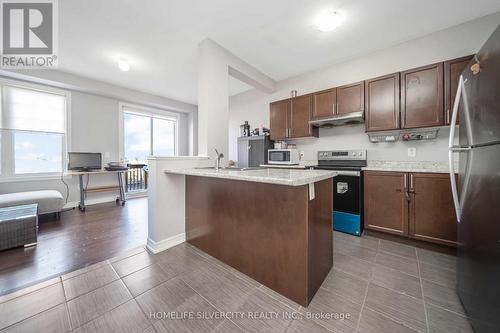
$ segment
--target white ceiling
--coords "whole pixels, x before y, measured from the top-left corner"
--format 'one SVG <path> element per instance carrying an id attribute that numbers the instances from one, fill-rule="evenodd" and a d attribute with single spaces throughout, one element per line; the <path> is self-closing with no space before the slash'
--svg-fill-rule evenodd
<path id="1" fill-rule="evenodd" d="M 280 80 L 345 60 L 349 58 L 383 48 L 492 13 L 500 11 L 500 0 L 334 0 L 330 1 L 294 0 L 109 0 L 59 0 L 60 21 L 59 48 L 59 64 L 61 70 L 146 92 L 195 104 L 197 100 L 196 61 L 197 44 L 206 37 L 210 38 L 276 80 Z M 317 13 L 330 8 L 342 11 L 345 16 L 345 23 L 334 32 L 324 33 L 316 30 L 312 24 Z M 236 80 L 230 80 L 230 94 L 249 89 L 248 85 Z M 132 69 L 126 73 L 119 71 L 116 62 L 119 57 L 128 58 Z"/>

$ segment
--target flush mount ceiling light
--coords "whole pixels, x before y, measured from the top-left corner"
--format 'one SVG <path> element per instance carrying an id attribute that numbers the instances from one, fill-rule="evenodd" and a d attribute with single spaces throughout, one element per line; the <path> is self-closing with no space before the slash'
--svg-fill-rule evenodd
<path id="1" fill-rule="evenodd" d="M 119 69 L 125 72 L 129 71 L 130 69 L 130 65 L 127 59 L 121 58 L 119 58 L 118 63 L 118 65 Z"/>
<path id="2" fill-rule="evenodd" d="M 337 28 L 343 21 L 343 15 L 339 11 L 329 10 L 321 13 L 317 16 L 315 21 L 315 25 L 317 29 L 323 32 L 329 32 Z"/>

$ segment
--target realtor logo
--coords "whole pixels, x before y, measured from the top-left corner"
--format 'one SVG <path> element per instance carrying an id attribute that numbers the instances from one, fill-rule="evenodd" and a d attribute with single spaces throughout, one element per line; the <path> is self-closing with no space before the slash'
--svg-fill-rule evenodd
<path id="1" fill-rule="evenodd" d="M 57 67 L 57 57 L 56 53 L 57 47 L 57 5 L 56 0 L 34 0 L 30 1 L 0 0 L 1 6 L 1 16 L 2 20 L 1 29 L 1 45 L 2 49 L 0 66 L 3 68 L 53 68 Z"/>

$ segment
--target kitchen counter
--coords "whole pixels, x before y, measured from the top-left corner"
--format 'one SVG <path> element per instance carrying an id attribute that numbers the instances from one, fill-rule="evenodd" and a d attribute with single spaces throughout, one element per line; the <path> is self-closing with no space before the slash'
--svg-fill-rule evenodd
<path id="1" fill-rule="evenodd" d="M 186 237 L 187 242 L 286 297 L 303 306 L 308 305 L 328 274 L 333 264 L 332 242 L 333 178 L 338 173 L 325 170 L 270 169 L 262 168 L 247 170 L 236 170 L 205 168 L 164 170 L 167 178 L 177 179 L 179 174 L 184 176 L 185 192 L 185 205 Z"/>
<path id="2" fill-rule="evenodd" d="M 164 172 L 168 174 L 174 174 L 196 176 L 227 179 L 263 183 L 293 186 L 300 186 L 318 182 L 327 179 L 334 177 L 338 174 L 334 171 L 322 170 L 284 169 L 278 169 L 264 168 L 245 170 L 238 170 L 220 169 L 217 171 L 213 168 L 191 168 L 189 169 L 175 169 L 165 170 Z"/>
<path id="3" fill-rule="evenodd" d="M 407 172 L 441 173 L 449 173 L 449 167 L 447 162 L 419 161 L 386 161 L 372 160 L 368 162 L 367 168 L 366 166 L 362 170 L 379 171 Z M 458 164 L 455 167 L 455 172 L 458 172 Z"/>

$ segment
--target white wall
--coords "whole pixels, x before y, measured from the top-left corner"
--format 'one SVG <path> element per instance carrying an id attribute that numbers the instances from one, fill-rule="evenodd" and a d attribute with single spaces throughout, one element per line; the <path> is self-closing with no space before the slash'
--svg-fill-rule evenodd
<path id="1" fill-rule="evenodd" d="M 119 105 L 122 99 L 101 96 L 94 94 L 77 91 L 71 91 L 70 117 L 71 121 L 70 127 L 71 143 L 70 151 L 76 151 L 99 152 L 103 153 L 103 163 L 120 160 L 119 128 L 120 124 L 119 117 L 120 110 Z M 53 189 L 60 191 L 66 197 L 66 188 L 60 179 L 5 182 L 0 182 L 0 194 L 32 190 Z M 189 127 L 188 121 L 189 113 L 179 113 L 179 155 L 188 155 L 190 150 Z M 89 187 L 111 185 L 116 185 L 116 180 L 114 176 L 106 175 L 94 175 L 90 177 Z M 64 180 L 68 183 L 70 190 L 68 202 L 75 202 L 79 201 L 78 182 L 77 176 Z M 110 192 L 89 194 L 89 203 L 109 200 L 117 195 Z M 109 158 L 104 157 L 106 152 L 110 154 Z"/>
<path id="2" fill-rule="evenodd" d="M 229 105 L 230 110 L 229 125 L 229 159 L 237 160 L 237 137 L 239 133 L 239 127 L 247 119 L 253 128 L 262 124 L 269 128 L 269 102 L 289 97 L 291 90 L 297 90 L 299 95 L 367 79 L 441 61 L 475 53 L 484 43 L 500 22 L 500 12 L 417 39 L 400 44 L 374 53 L 326 68 L 278 82 L 275 93 L 268 94 L 255 90 L 248 91 L 231 97 Z M 408 160 L 445 161 L 447 157 L 447 137 L 449 132 L 446 128 L 441 131 L 438 140 L 422 142 L 406 142 L 375 144 L 370 143 L 362 125 L 331 128 L 333 129 L 320 129 L 320 138 L 313 139 L 294 140 L 300 150 L 306 150 L 307 159 L 314 155 L 314 151 L 325 149 L 368 149 L 368 160 Z M 407 147 L 417 147 L 417 158 L 408 158 Z"/>
<path id="3" fill-rule="evenodd" d="M 227 142 L 228 134 L 229 112 L 229 74 L 262 91 L 270 92 L 274 91 L 275 83 L 271 78 L 237 57 L 221 46 L 209 39 L 205 39 L 198 46 L 198 151 L 200 155 L 214 155 L 214 148 L 228 157 L 228 147 Z"/>

